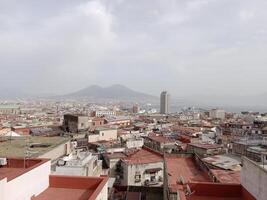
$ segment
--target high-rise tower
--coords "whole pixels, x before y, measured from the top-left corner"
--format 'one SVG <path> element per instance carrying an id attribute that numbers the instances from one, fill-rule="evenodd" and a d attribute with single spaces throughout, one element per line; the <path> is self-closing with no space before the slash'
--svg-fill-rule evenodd
<path id="1" fill-rule="evenodd" d="M 169 112 L 169 110 L 170 96 L 167 91 L 163 91 L 160 96 L 160 113 L 163 114 L 168 114 Z"/>

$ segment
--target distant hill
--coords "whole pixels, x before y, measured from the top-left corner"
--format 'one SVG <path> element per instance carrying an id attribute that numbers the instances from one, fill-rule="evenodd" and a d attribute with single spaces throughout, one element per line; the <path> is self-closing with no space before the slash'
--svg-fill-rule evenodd
<path id="1" fill-rule="evenodd" d="M 116 84 L 118 85 L 114 85 L 107 87 L 101 87 L 97 85 L 93 85 L 78 91 L 68 94 L 62 96 L 60 97 L 69 98 L 81 98 L 98 99 L 102 99 L 123 100 L 153 100 L 157 99 L 157 97 L 147 94 L 140 92 L 135 91 L 122 85 Z"/>

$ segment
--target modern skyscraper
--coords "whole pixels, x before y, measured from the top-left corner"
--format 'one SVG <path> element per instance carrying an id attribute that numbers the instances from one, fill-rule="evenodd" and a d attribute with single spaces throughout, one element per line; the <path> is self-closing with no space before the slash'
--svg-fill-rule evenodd
<path id="1" fill-rule="evenodd" d="M 163 114 L 168 114 L 169 112 L 169 106 L 170 96 L 167 91 L 163 91 L 160 96 L 160 113 Z"/>

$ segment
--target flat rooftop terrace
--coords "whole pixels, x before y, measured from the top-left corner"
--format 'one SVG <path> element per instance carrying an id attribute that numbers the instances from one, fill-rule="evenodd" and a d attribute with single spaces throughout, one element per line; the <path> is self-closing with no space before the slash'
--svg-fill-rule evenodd
<path id="1" fill-rule="evenodd" d="M 51 175 L 49 178 L 49 187 L 44 191 L 40 194 L 32 198 L 32 200 L 46 200 L 50 199 L 61 200 L 95 200 L 100 193 L 108 182 L 108 177 L 86 177 L 64 176 L 57 176 Z"/>
<path id="2" fill-rule="evenodd" d="M 29 137 L 8 138 L 9 137 L 1 138 L 0 139 L 0 157 L 10 157 L 23 158 L 26 156 L 31 157 L 29 158 L 37 157 L 51 150 L 57 146 L 66 142 L 71 139 L 64 137 L 53 137 L 33 136 L 27 136 Z M 29 145 L 35 143 L 44 144 L 47 146 L 45 147 L 39 147 L 29 148 Z M 28 150 L 28 156 L 27 153 L 27 148 Z"/>
<path id="3" fill-rule="evenodd" d="M 223 170 L 213 170 L 213 171 L 220 183 L 216 183 L 212 182 L 207 172 L 201 170 L 195 162 L 193 157 L 185 155 L 184 156 L 174 155 L 165 155 L 165 160 L 168 177 L 168 184 L 169 190 L 173 198 L 177 197 L 172 195 L 177 193 L 178 190 L 180 200 L 255 200 L 240 184 L 238 178 L 239 175 L 238 172 L 234 172 Z M 180 181 L 182 176 L 184 182 Z M 188 186 L 190 190 L 190 195 L 187 194 L 189 193 Z"/>
<path id="4" fill-rule="evenodd" d="M 211 181 L 207 173 L 201 171 L 195 163 L 192 157 L 181 157 L 174 155 L 166 155 L 165 160 L 167 168 L 168 178 L 168 183 L 169 187 L 173 190 L 177 190 L 178 187 L 179 189 L 179 184 L 177 184 L 177 180 L 180 180 L 180 177 L 184 177 L 183 178 L 186 183 L 191 182 L 211 182 Z"/>
<path id="5" fill-rule="evenodd" d="M 0 180 L 6 178 L 7 178 L 7 181 L 9 181 L 28 172 L 29 171 L 39 166 L 48 161 L 47 159 L 28 159 L 24 161 L 24 159 L 7 158 L 7 165 L 1 166 L 0 169 Z"/>
<path id="6" fill-rule="evenodd" d="M 190 187 L 193 192 L 191 196 L 190 195 L 182 198 L 182 199 L 191 200 L 257 200 L 249 193 L 239 184 L 228 184 L 208 183 L 193 183 L 189 185 L 191 186 Z"/>
<path id="7" fill-rule="evenodd" d="M 211 172 L 213 176 L 214 175 L 216 177 L 217 181 L 221 183 L 225 183 L 240 184 L 240 171 L 236 171 L 220 170 L 213 170 L 212 168 Z"/>
<path id="8" fill-rule="evenodd" d="M 91 195 L 93 194 L 93 190 L 87 189 L 80 189 L 62 188 L 57 188 L 49 187 L 49 188 L 35 198 L 33 199 L 38 200 L 46 200 L 50 199 L 61 200 L 72 200 L 76 199 L 81 200 L 88 200 Z"/>

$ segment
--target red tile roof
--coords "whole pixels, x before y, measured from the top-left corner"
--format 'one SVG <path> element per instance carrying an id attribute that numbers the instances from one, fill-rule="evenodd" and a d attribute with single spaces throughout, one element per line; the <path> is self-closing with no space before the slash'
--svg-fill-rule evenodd
<path id="1" fill-rule="evenodd" d="M 125 158 L 122 159 L 122 161 L 128 164 L 143 164 L 150 163 L 163 162 L 163 156 L 161 154 L 154 151 L 148 148 L 144 147 L 141 149 L 136 151 L 129 155 Z"/>

